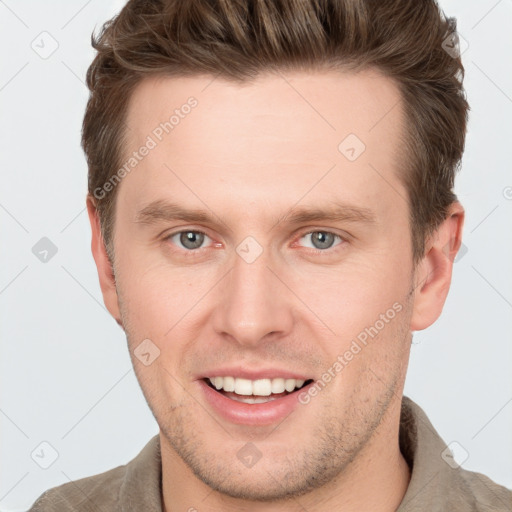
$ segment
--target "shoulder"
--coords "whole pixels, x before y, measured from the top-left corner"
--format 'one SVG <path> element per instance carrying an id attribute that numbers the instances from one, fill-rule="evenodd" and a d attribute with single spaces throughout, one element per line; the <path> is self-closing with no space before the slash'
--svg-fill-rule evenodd
<path id="1" fill-rule="evenodd" d="M 461 469 L 459 473 L 460 480 L 463 482 L 467 495 L 472 499 L 473 510 L 480 512 L 510 512 L 512 509 L 512 490 L 498 484 L 486 476 L 480 473 Z"/>
<path id="2" fill-rule="evenodd" d="M 30 508 L 29 512 L 96 512 L 100 510 L 136 510 L 143 509 L 147 512 L 161 511 L 161 461 L 159 435 L 155 435 L 135 458 L 125 464 L 99 474 L 66 483 L 48 490 L 41 495 Z"/>
<path id="3" fill-rule="evenodd" d="M 403 396 L 400 424 L 400 449 L 411 470 L 411 477 L 407 490 L 398 512 L 414 512 L 422 510 L 440 511 L 495 512 L 512 511 L 512 491 L 498 484 L 485 475 L 462 468 L 455 460 L 451 449 L 438 434 L 423 409 L 409 398 Z"/>
<path id="4" fill-rule="evenodd" d="M 29 512 L 57 511 L 61 512 L 76 511 L 84 512 L 95 511 L 102 507 L 115 504 L 118 500 L 119 493 L 123 482 L 125 478 L 126 466 L 122 465 L 103 473 L 73 481 L 50 489 L 44 492 L 35 502 Z"/>

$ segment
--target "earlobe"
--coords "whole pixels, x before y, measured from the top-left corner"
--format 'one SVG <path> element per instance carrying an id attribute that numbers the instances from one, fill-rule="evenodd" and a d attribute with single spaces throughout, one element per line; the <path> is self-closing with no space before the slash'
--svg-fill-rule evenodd
<path id="1" fill-rule="evenodd" d="M 91 246 L 92 253 L 96 264 L 101 289 L 105 305 L 110 313 L 119 325 L 124 329 L 120 315 L 115 278 L 112 266 L 106 250 L 104 240 L 102 235 L 99 216 L 94 199 L 89 194 L 86 201 L 89 219 L 92 233 Z"/>
<path id="2" fill-rule="evenodd" d="M 464 220 L 464 210 L 461 204 L 457 200 L 450 207 L 446 218 L 426 242 L 425 254 L 415 271 L 414 307 L 410 327 L 411 331 L 423 330 L 435 322 L 441 314 L 450 286 L 454 260 L 462 242 L 462 232 Z"/>

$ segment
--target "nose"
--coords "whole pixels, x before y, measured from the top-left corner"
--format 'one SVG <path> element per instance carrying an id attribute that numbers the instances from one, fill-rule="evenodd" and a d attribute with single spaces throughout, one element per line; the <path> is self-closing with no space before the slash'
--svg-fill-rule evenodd
<path id="1" fill-rule="evenodd" d="M 282 274 L 271 261 L 268 252 L 264 251 L 254 262 L 249 262 L 235 252 L 233 267 L 223 281 L 218 304 L 213 315 L 213 326 L 217 334 L 234 339 L 238 343 L 247 347 L 256 346 L 269 338 L 279 338 L 290 333 L 293 325 L 292 294 L 285 284 L 286 280 Z"/>

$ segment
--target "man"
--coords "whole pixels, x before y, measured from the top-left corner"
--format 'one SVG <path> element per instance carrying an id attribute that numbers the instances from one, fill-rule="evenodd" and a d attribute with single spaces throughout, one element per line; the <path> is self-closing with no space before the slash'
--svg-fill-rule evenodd
<path id="1" fill-rule="evenodd" d="M 449 460 L 449 452 L 420 407 L 402 395 L 413 331 L 425 329 L 439 317 L 449 289 L 453 261 L 460 245 L 465 212 L 453 193 L 454 175 L 463 153 L 468 107 L 462 87 L 463 69 L 459 56 L 445 50 L 442 43 L 455 36 L 455 20 L 445 20 L 434 1 L 356 2 L 345 0 L 263 0 L 252 2 L 192 0 L 184 1 L 130 1 L 93 42 L 98 53 L 87 74 L 91 94 L 84 120 L 82 141 L 89 165 L 88 211 L 92 229 L 92 249 L 106 306 L 126 334 L 137 378 L 161 431 L 134 460 L 124 466 L 47 491 L 31 510 L 260 511 L 317 511 L 510 510 L 512 493 L 480 474 L 465 471 Z"/>

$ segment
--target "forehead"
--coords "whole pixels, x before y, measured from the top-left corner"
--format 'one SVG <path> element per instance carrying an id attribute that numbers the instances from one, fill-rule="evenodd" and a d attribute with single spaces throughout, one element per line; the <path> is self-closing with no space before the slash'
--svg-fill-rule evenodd
<path id="1" fill-rule="evenodd" d="M 381 187 L 393 202 L 400 187 L 396 171 L 403 157 L 401 140 L 403 132 L 402 105 L 398 88 L 393 81 L 374 70 L 357 72 L 301 72 L 262 75 L 252 82 L 241 84 L 210 76 L 176 77 L 154 77 L 143 80 L 133 93 L 128 106 L 126 159 L 145 144 L 153 146 L 121 184 L 132 201 L 140 206 L 152 200 L 183 192 L 195 206 L 199 205 L 197 198 L 219 193 L 213 187 L 223 185 L 224 199 L 236 206 L 262 203 L 271 197 L 288 205 L 297 201 L 310 189 L 309 198 L 315 200 L 327 191 L 334 201 L 338 192 L 347 202 L 356 198 L 370 202 Z"/>
<path id="2" fill-rule="evenodd" d="M 205 144 L 216 135 L 235 132 L 241 127 L 260 136 L 266 133 L 269 141 L 277 131 L 280 138 L 296 139 L 297 135 L 319 135 L 336 141 L 348 130 L 366 140 L 370 141 L 372 131 L 387 132 L 390 126 L 401 122 L 400 94 L 396 83 L 373 68 L 359 72 L 335 71 L 295 72 L 259 75 L 254 81 L 239 83 L 208 75 L 201 75 L 190 77 L 175 77 L 155 76 L 142 80 L 132 93 L 127 112 L 128 140 L 133 143 L 150 133 L 161 123 L 169 121 L 174 113 L 173 130 L 181 124 L 179 131 L 186 137 L 191 129 Z M 196 121 L 192 128 L 181 122 L 191 112 Z M 197 102 L 197 106 L 190 110 L 186 106 L 192 97 Z"/>

